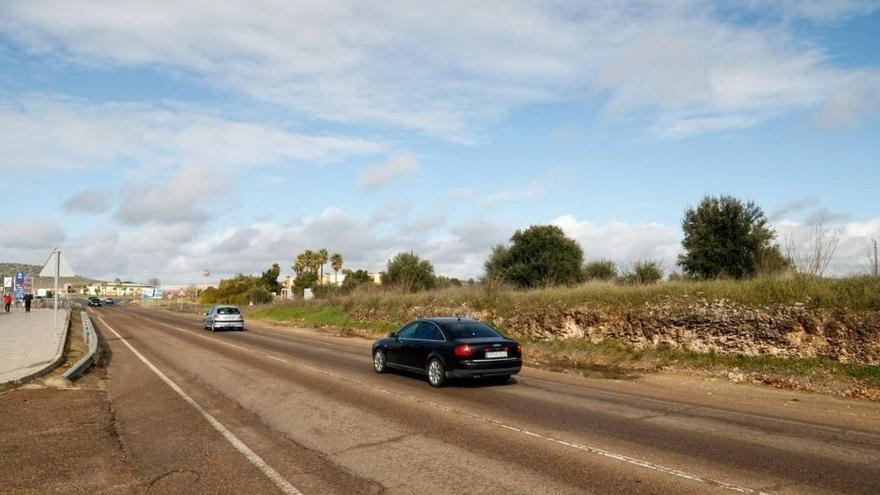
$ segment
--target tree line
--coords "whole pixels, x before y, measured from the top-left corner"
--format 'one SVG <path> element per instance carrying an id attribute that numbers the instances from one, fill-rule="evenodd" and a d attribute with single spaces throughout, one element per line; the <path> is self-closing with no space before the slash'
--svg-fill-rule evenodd
<path id="1" fill-rule="evenodd" d="M 760 275 L 772 275 L 791 271 L 796 267 L 792 257 L 784 255 L 762 209 L 753 202 L 744 202 L 732 196 L 705 196 L 697 207 L 686 208 L 682 221 L 683 238 L 682 242 L 683 252 L 676 261 L 684 274 L 672 273 L 669 278 L 713 279 L 722 278 L 744 279 Z M 550 225 L 539 225 L 516 231 L 507 245 L 495 246 L 485 264 L 486 278 L 523 288 L 557 285 L 570 285 L 590 280 L 613 280 L 641 284 L 659 282 L 664 276 L 664 266 L 657 260 L 639 260 L 620 272 L 614 262 L 607 260 L 597 260 L 585 264 L 583 250 L 576 241 L 567 237 L 560 227 Z"/>
<path id="2" fill-rule="evenodd" d="M 771 275 L 794 271 L 798 265 L 791 252 L 784 254 L 762 209 L 753 202 L 726 196 L 705 196 L 697 206 L 686 208 L 682 220 L 682 252 L 676 262 L 682 273 L 672 272 L 668 278 L 710 279 L 723 278 L 743 279 L 763 275 Z M 646 259 L 621 268 L 608 259 L 585 262 L 584 250 L 577 241 L 566 236 L 562 229 L 553 225 L 535 225 L 514 233 L 507 244 L 494 246 L 485 264 L 485 283 L 499 283 L 520 288 L 571 285 L 593 280 L 613 281 L 636 284 L 656 283 L 666 276 L 661 261 Z M 292 266 L 295 275 L 293 287 L 300 293 L 306 288 L 314 288 L 318 295 L 345 294 L 364 286 L 376 285 L 368 271 L 344 268 L 342 255 L 322 249 L 307 249 L 296 256 Z M 411 252 L 400 252 L 387 261 L 381 280 L 383 286 L 412 292 L 461 285 L 461 280 L 436 275 L 432 263 Z M 258 303 L 271 301 L 273 293 L 280 294 L 280 266 L 275 263 L 259 276 L 238 275 L 232 279 L 222 280 L 216 289 L 208 289 L 203 293 L 202 302 Z M 322 285 L 325 265 L 329 264 L 334 273 L 334 282 L 338 282 L 339 273 L 345 275 L 342 284 Z"/>

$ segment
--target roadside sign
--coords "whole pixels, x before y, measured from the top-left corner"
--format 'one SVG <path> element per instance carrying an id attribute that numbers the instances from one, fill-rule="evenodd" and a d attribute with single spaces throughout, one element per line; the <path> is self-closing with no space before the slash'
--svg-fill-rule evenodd
<path id="1" fill-rule="evenodd" d="M 6 288 L 11 289 L 13 285 L 13 277 L 7 277 L 9 276 L 3 278 L 3 287 Z"/>
<path id="2" fill-rule="evenodd" d="M 14 296 L 16 300 L 20 301 L 24 299 L 25 291 L 25 276 L 24 272 L 20 271 L 16 273 L 15 278 Z"/>
<path id="3" fill-rule="evenodd" d="M 184 289 L 180 288 L 178 292 L 178 297 L 183 297 L 185 296 L 185 292 Z"/>
<path id="4" fill-rule="evenodd" d="M 73 277 L 76 275 L 67 261 L 63 253 L 58 253 L 57 259 L 58 267 L 58 277 Z M 47 260 L 39 274 L 40 277 L 54 277 L 56 274 L 56 264 L 52 262 L 52 258 L 57 253 L 53 252 Z"/>

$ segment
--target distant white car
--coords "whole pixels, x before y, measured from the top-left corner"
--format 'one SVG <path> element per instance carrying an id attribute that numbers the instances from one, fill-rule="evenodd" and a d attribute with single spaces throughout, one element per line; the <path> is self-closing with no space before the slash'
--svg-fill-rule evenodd
<path id="1" fill-rule="evenodd" d="M 230 305 L 214 305 L 204 315 L 203 322 L 204 328 L 212 331 L 229 328 L 240 330 L 245 330 L 243 315 L 238 307 Z"/>

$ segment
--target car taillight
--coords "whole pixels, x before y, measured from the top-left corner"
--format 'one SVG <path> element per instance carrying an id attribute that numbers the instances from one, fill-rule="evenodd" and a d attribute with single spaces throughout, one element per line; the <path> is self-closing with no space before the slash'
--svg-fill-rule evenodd
<path id="1" fill-rule="evenodd" d="M 467 357 L 473 355 L 473 349 L 468 345 L 457 345 L 454 350 L 454 355 L 460 357 Z"/>
<path id="2" fill-rule="evenodd" d="M 517 344 L 517 354 L 521 356 L 522 354 L 522 346 L 521 344 Z"/>

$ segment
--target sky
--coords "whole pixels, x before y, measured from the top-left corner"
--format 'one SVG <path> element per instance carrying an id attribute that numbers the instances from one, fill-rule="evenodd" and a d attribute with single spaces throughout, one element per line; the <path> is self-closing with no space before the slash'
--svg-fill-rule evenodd
<path id="1" fill-rule="evenodd" d="M 638 260 L 658 260 L 668 272 L 677 270 L 683 212 L 706 195 L 729 194 L 762 206 L 782 245 L 805 251 L 819 223 L 839 243 L 828 272 L 837 275 L 866 272 L 871 241 L 880 235 L 880 2 L 855 0 L 638 1 L 267 1 L 72 1 L 10 0 L 0 3 L 0 188 L 4 197 L 0 231 L 0 261 L 40 264 L 59 246 L 79 275 L 140 281 L 155 277 L 167 284 L 201 283 L 203 268 L 211 271 L 211 282 L 238 272 L 257 273 L 276 261 L 286 275 L 297 253 L 310 248 L 342 253 L 347 268 L 379 271 L 396 252 L 411 251 L 432 262 L 438 275 L 479 278 L 490 249 L 531 224 L 556 224 L 583 246 L 587 260 L 610 259 L 624 267 Z"/>

